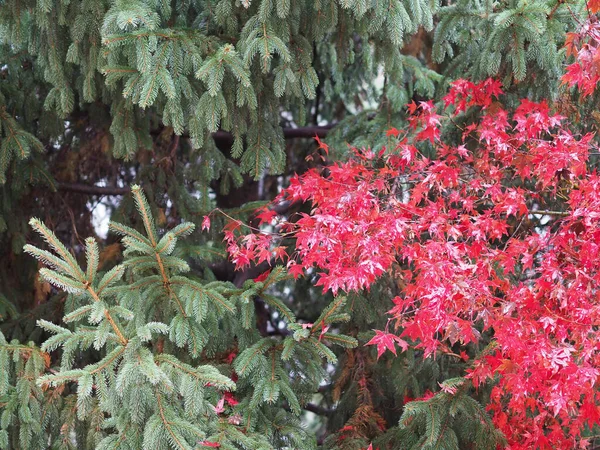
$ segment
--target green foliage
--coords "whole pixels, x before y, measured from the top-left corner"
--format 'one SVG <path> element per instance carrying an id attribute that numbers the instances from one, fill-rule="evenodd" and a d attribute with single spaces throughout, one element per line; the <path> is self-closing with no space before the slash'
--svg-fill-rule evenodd
<path id="1" fill-rule="evenodd" d="M 506 444 L 502 434 L 496 431 L 489 417 L 483 407 L 468 394 L 471 383 L 463 378 L 446 379 L 440 386 L 442 390 L 427 400 L 412 401 L 406 404 L 398 427 L 390 429 L 381 441 L 382 445 L 387 445 L 401 442 L 402 447 L 408 449 L 434 449 L 457 450 L 464 448 L 472 443 L 476 449 L 495 449 Z"/>
<path id="2" fill-rule="evenodd" d="M 67 117 L 76 107 L 101 100 L 111 107 L 113 120 L 110 129 L 114 139 L 113 154 L 119 157 L 132 158 L 150 131 L 150 123 L 144 118 L 155 114 L 178 135 L 188 132 L 196 149 L 205 145 L 203 136 L 220 128 L 239 136 L 246 135 L 245 151 L 235 150 L 233 154 L 236 158 L 247 152 L 241 163 L 241 169 L 257 178 L 267 169 L 275 173 L 281 171 L 285 156 L 276 104 L 293 100 L 302 104 L 315 98 L 320 79 L 315 69 L 315 45 L 331 41 L 324 55 L 330 52 L 339 72 L 354 59 L 355 52 L 373 52 L 376 48 L 359 49 L 360 43 L 351 43 L 353 34 L 357 33 L 385 48 L 397 47 L 421 25 L 431 30 L 436 4 L 430 1 L 369 5 L 365 2 L 329 1 L 323 3 L 305 2 L 250 2 L 234 5 L 230 0 L 185 2 L 117 1 L 110 3 L 88 0 L 76 3 L 48 2 L 47 6 L 32 4 L 30 12 L 23 13 L 24 6 L 10 0 L 4 8 L 3 20 L 5 51 L 13 53 L 27 47 L 36 59 L 34 69 L 42 74 L 49 87 L 42 106 L 62 117 Z M 374 52 L 378 61 L 394 64 L 383 52 Z M 342 36 L 335 33 L 340 28 L 344 30 Z M 23 68 L 11 67 L 16 73 Z"/>
<path id="3" fill-rule="evenodd" d="M 535 74 L 536 79 L 526 84 L 526 88 L 545 98 L 553 98 L 556 94 L 564 57 L 561 47 L 566 29 L 572 29 L 578 20 L 573 11 L 586 6 L 581 2 L 569 6 L 563 2 L 532 2 L 515 0 L 498 2 L 462 0 L 440 9 L 440 23 L 436 28 L 432 56 L 438 63 L 452 58 L 449 67 L 451 74 L 462 73 L 465 78 L 479 79 L 501 75 L 504 86 L 523 82 L 527 75 Z"/>
<path id="4" fill-rule="evenodd" d="M 1 143 L 0 150 L 0 184 L 6 182 L 6 172 L 12 159 L 24 160 L 28 158 L 33 151 L 43 152 L 43 147 L 40 141 L 31 134 L 22 129 L 14 119 L 8 115 L 3 109 L 0 113 L 0 139 Z"/>
<path id="5" fill-rule="evenodd" d="M 22 345 L 17 342 L 8 343 L 2 334 L 0 335 L 0 401 L 2 408 L 2 414 L 0 418 L 0 448 L 44 448 L 45 444 L 44 440 L 46 436 L 43 429 L 48 427 L 52 420 L 57 420 L 56 400 L 61 401 L 50 393 L 42 390 L 35 382 L 45 370 L 49 361 L 49 355 L 43 352 L 32 343 L 28 345 Z M 49 431 L 55 438 L 58 430 L 54 429 Z"/>
<path id="6" fill-rule="evenodd" d="M 263 282 L 247 281 L 241 289 L 226 282 L 207 282 L 187 275 L 189 265 L 178 256 L 178 241 L 194 231 L 193 223 L 182 223 L 161 235 L 150 213 L 150 206 L 140 188 L 133 185 L 132 193 L 144 226 L 144 234 L 120 223 L 111 223 L 112 230 L 123 236 L 125 261 L 104 273 L 98 272 L 99 250 L 94 239 L 86 239 L 86 269 L 81 268 L 75 258 L 47 227 L 35 218 L 30 225 L 47 242 L 51 252 L 27 244 L 24 250 L 48 266 L 39 271 L 42 279 L 73 295 L 73 308 L 63 317 L 66 327 L 41 319 L 37 324 L 52 335 L 40 347 L 0 343 L 0 359 L 3 377 L 0 381 L 0 394 L 5 396 L 2 423 L 3 448 L 10 448 L 9 442 L 18 442 L 21 448 L 45 448 L 45 443 L 68 439 L 70 445 L 79 448 L 194 448 L 196 442 L 204 440 L 220 443 L 222 448 L 276 448 L 277 442 L 291 442 L 297 448 L 314 448 L 314 442 L 294 417 L 301 413 L 303 405 L 325 377 L 323 359 L 333 363 L 337 357 L 324 343 L 353 347 L 357 342 L 349 336 L 323 332 L 326 327 L 350 317 L 341 312 L 345 299 L 339 298 L 323 312 L 316 325 L 309 329 L 297 324 L 294 314 L 277 298 L 266 293 L 269 287 L 288 277 L 281 267 L 275 268 Z M 293 334 L 284 338 L 260 336 L 253 327 L 254 310 L 253 297 L 262 296 L 268 305 L 284 318 Z M 46 399 L 66 392 L 75 404 L 76 416 L 70 423 L 55 415 L 52 422 L 41 417 Z M 93 438 L 80 438 L 76 430 L 92 423 L 99 424 Z M 50 354 L 61 350 L 60 365 L 55 369 L 48 368 Z M 217 356 L 228 352 L 235 357 L 236 347 L 240 353 L 232 362 L 219 364 Z M 86 352 L 96 355 L 95 361 L 81 365 L 81 355 Z M 230 406 L 229 420 L 223 420 L 224 398 Z M 232 369 L 240 376 L 237 386 L 228 375 Z M 14 369 L 10 368 L 9 352 L 14 355 Z M 56 423 L 64 423 L 58 436 Z"/>

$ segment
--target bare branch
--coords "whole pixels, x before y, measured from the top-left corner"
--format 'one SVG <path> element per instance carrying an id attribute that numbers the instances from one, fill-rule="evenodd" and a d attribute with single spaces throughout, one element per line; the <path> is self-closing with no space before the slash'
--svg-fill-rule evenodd
<path id="1" fill-rule="evenodd" d="M 119 196 L 128 194 L 131 191 L 129 187 L 98 186 L 79 183 L 72 183 L 58 182 L 58 190 L 67 192 L 71 192 L 89 195 L 100 195 Z M 304 138 L 325 137 L 334 125 L 327 125 L 325 126 L 311 126 L 294 128 L 288 127 L 283 128 L 284 139 Z M 233 137 L 231 133 L 224 131 L 218 131 L 212 134 L 213 138 L 217 141 L 226 142 L 233 142 Z M 179 145 L 179 136 L 175 136 L 170 148 L 170 156 L 173 157 Z"/>
<path id="2" fill-rule="evenodd" d="M 304 409 L 318 415 L 323 416 L 329 416 L 333 414 L 334 410 L 332 409 L 325 408 L 321 406 L 310 403 L 309 403 L 305 405 L 304 406 L 303 410 Z"/>
<path id="3" fill-rule="evenodd" d="M 568 212 L 562 211 L 541 210 L 534 210 L 529 212 L 529 214 L 541 215 L 562 216 L 568 216 L 569 214 Z"/>
<path id="4" fill-rule="evenodd" d="M 130 187 L 123 187 L 101 186 L 89 185 L 78 183 L 69 183 L 59 182 L 57 185 L 59 191 L 71 192 L 89 195 L 109 195 L 116 196 L 125 195 L 130 192 Z"/>
<path id="5" fill-rule="evenodd" d="M 320 126 L 312 126 L 292 128 L 293 127 L 283 127 L 283 134 L 285 139 L 304 138 L 313 138 L 317 136 L 321 138 L 325 137 L 328 133 L 335 125 Z M 233 136 L 231 133 L 224 131 L 218 131 L 212 134 L 213 138 L 217 141 L 233 141 Z"/>

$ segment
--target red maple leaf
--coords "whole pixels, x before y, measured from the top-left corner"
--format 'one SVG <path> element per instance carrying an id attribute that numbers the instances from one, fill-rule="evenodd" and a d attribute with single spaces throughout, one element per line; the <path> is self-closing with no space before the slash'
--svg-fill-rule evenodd
<path id="1" fill-rule="evenodd" d="M 314 135 L 316 136 L 314 137 L 317 142 L 318 146 L 319 149 L 323 149 L 326 155 L 330 154 L 329 153 L 329 146 L 320 140 L 319 136 L 318 135 Z"/>
<path id="2" fill-rule="evenodd" d="M 365 345 L 376 345 L 377 347 L 378 359 L 387 350 L 391 351 L 395 356 L 397 353 L 395 345 L 398 344 L 402 349 L 402 351 L 406 351 L 408 348 L 408 343 L 399 337 L 391 333 L 386 332 L 378 330 L 375 330 L 376 335 Z"/>
<path id="3" fill-rule="evenodd" d="M 270 224 L 273 219 L 273 218 L 277 216 L 277 214 L 274 210 L 270 210 L 266 208 L 265 208 L 256 216 L 259 220 L 259 225 L 261 225 L 265 223 Z"/>
<path id="4" fill-rule="evenodd" d="M 294 276 L 296 280 L 299 276 L 303 275 L 303 267 L 295 262 L 296 261 L 289 261 L 287 265 L 287 269 L 290 274 Z"/>
<path id="5" fill-rule="evenodd" d="M 319 285 L 333 292 L 366 290 L 385 273 L 395 278 L 400 291 L 388 313 L 409 340 L 427 357 L 443 353 L 471 363 L 465 374 L 477 386 L 495 379 L 488 406 L 496 427 L 506 435 L 511 448 L 525 449 L 542 447 L 577 448 L 584 444 L 580 430 L 600 424 L 600 396 L 597 391 L 600 368 L 598 285 L 600 276 L 600 175 L 590 168 L 589 155 L 596 151 L 593 136 L 571 128 L 568 120 L 555 113 L 549 103 L 523 99 L 516 108 L 503 109 L 501 84 L 496 80 L 456 80 L 444 100 L 448 109 L 441 117 L 431 102 L 409 104 L 409 126 L 395 148 L 378 152 L 353 149 L 348 160 L 327 165 L 326 169 L 314 168 L 290 179 L 290 184 L 275 201 L 308 202 L 305 212 L 279 224 L 280 238 L 254 231 L 244 237 L 237 221 L 223 231 L 232 260 L 240 267 L 272 256 L 284 238 L 294 257 L 287 260 L 287 272 L 297 278 L 305 270 L 314 270 Z M 588 21 L 583 30 L 569 37 L 570 52 L 576 60 L 562 79 L 584 96 L 593 94 L 600 79 L 600 22 Z M 386 330 L 378 331 L 366 345 L 377 345 L 377 358 L 387 351 L 397 354 L 396 344 L 406 351 L 409 343 Z M 463 345 L 478 342 L 482 328 L 493 340 L 495 351 L 470 360 Z M 450 142 L 441 142 L 440 126 L 454 127 L 452 116 L 468 109 L 473 122 L 462 128 L 456 126 Z M 435 156 L 426 157 L 418 148 L 420 140 L 429 140 Z"/>
<path id="6" fill-rule="evenodd" d="M 232 351 L 227 354 L 226 359 L 227 364 L 231 365 L 233 361 L 237 355 L 238 354 L 234 351 Z"/>
<path id="7" fill-rule="evenodd" d="M 394 127 L 390 129 L 389 128 L 386 132 L 386 135 L 387 137 L 392 136 L 397 137 L 400 133 L 400 131 Z"/>
<path id="8" fill-rule="evenodd" d="M 271 270 L 269 269 L 257 277 L 252 280 L 255 282 L 262 282 L 266 280 L 270 274 L 271 272 Z"/>
<path id="9" fill-rule="evenodd" d="M 408 109 L 409 114 L 415 114 L 416 111 L 418 107 L 417 106 L 414 100 L 413 100 L 408 104 L 406 105 Z"/>
<path id="10" fill-rule="evenodd" d="M 587 3 L 588 9 L 589 7 L 590 12 L 594 14 L 600 11 L 600 1 L 598 0 L 588 0 Z"/>
<path id="11" fill-rule="evenodd" d="M 278 247 L 273 248 L 272 252 L 276 260 L 278 259 L 282 261 L 286 260 L 288 256 L 285 247 L 281 246 L 276 246 Z"/>
<path id="12" fill-rule="evenodd" d="M 231 406 L 235 406 L 240 403 L 235 399 L 235 398 L 231 392 L 225 392 L 224 394 L 224 398 L 227 403 Z"/>

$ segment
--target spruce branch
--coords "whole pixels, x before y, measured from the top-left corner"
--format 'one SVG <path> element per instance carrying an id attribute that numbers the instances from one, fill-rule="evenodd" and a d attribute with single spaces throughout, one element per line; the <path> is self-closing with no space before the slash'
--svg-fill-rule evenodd
<path id="1" fill-rule="evenodd" d="M 107 320 L 110 324 L 122 345 L 126 346 L 129 340 L 124 336 L 108 309 L 104 309 L 104 315 Z M 98 295 L 92 287 L 88 284 L 87 291 L 91 296 L 96 303 L 101 301 Z"/>
<path id="2" fill-rule="evenodd" d="M 25 245 L 24 250 L 32 255 L 42 262 L 61 270 L 65 275 L 46 268 L 40 269 L 40 275 L 53 284 L 68 292 L 87 292 L 96 303 L 102 302 L 92 283 L 95 276 L 98 263 L 98 250 L 96 242 L 92 239 L 86 240 L 88 265 L 88 273 L 83 272 L 75 259 L 53 233 L 43 223 L 36 219 L 31 219 L 30 224 L 33 229 L 39 233 L 50 246 L 61 257 L 58 258 L 48 252 L 36 248 L 30 245 Z M 123 334 L 107 308 L 103 313 L 122 345 L 127 345 L 128 341 Z"/>

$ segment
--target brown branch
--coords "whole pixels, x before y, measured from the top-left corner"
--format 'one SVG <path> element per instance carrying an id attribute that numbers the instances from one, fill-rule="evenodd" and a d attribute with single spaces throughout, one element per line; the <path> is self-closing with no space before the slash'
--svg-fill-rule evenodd
<path id="1" fill-rule="evenodd" d="M 529 214 L 543 215 L 560 216 L 568 216 L 569 212 L 562 211 L 542 210 L 534 210 L 529 212 Z"/>
<path id="2" fill-rule="evenodd" d="M 57 189 L 66 192 L 70 192 L 88 195 L 113 196 L 118 196 L 130 194 L 130 187 L 102 186 L 89 185 L 81 183 L 75 183 L 57 182 Z M 307 138 L 313 138 L 316 136 L 320 138 L 325 137 L 334 125 L 327 125 L 325 126 L 311 126 L 294 128 L 288 127 L 283 128 L 284 139 Z M 225 131 L 218 131 L 212 134 L 215 141 L 220 141 L 224 143 L 233 142 L 233 135 Z M 179 136 L 176 136 L 170 148 L 170 156 L 173 157 L 179 145 Z"/>
<path id="3" fill-rule="evenodd" d="M 127 346 L 128 340 L 122 333 L 120 329 L 115 321 L 111 315 L 108 309 L 105 309 L 104 314 L 105 317 L 113 329 L 119 340 L 124 347 Z M 101 301 L 98 295 L 92 287 L 91 285 L 88 285 L 87 290 L 95 302 L 99 302 Z"/>
<path id="4" fill-rule="evenodd" d="M 57 185 L 58 190 L 67 192 L 71 192 L 89 195 L 110 195 L 115 196 L 126 195 L 131 191 L 129 187 L 123 187 L 101 186 L 89 185 L 78 183 L 70 183 L 58 182 Z"/>
<path id="5" fill-rule="evenodd" d="M 293 128 L 291 127 L 283 127 L 283 135 L 285 139 L 304 138 L 313 138 L 317 136 L 321 138 L 325 137 L 334 126 L 332 123 L 332 125 L 320 126 L 310 126 Z M 213 138 L 217 141 L 233 141 L 233 136 L 231 133 L 224 131 L 218 131 L 212 134 Z"/>
<path id="6" fill-rule="evenodd" d="M 304 405 L 304 409 L 318 415 L 323 416 L 329 416 L 333 414 L 334 410 L 322 407 L 311 403 L 307 403 L 309 404 Z"/>
<path id="7" fill-rule="evenodd" d="M 547 17 L 548 20 L 551 20 L 557 10 L 560 6 L 560 5 L 564 3 L 564 0 L 558 0 L 557 2 L 550 12 Z"/>
<path id="8" fill-rule="evenodd" d="M 293 128 L 288 128 L 290 127 L 283 128 L 284 139 L 301 138 L 313 138 L 317 136 L 321 138 L 325 137 L 328 133 L 335 125 L 331 124 L 332 125 L 320 126 L 313 126 Z"/>
<path id="9" fill-rule="evenodd" d="M 172 142 L 170 150 L 170 157 L 173 158 L 175 157 L 177 149 L 178 149 L 179 145 L 180 137 L 179 135 L 175 135 Z"/>

